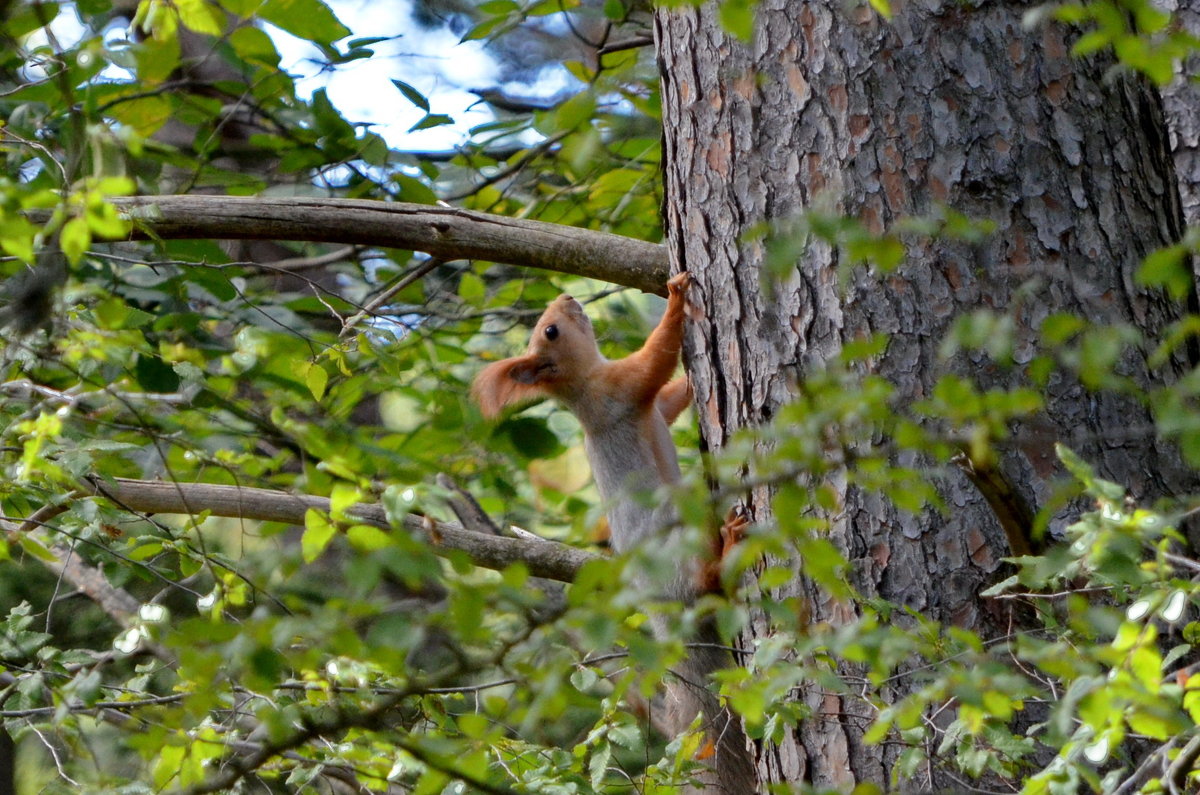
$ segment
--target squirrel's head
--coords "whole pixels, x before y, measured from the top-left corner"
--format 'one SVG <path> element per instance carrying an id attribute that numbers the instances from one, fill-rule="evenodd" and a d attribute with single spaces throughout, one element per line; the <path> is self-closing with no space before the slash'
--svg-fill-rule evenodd
<path id="1" fill-rule="evenodd" d="M 545 356 L 555 360 L 560 367 L 568 367 L 575 363 L 593 365 L 599 356 L 598 349 L 592 324 L 579 302 L 569 295 L 561 295 L 550 304 L 539 319 L 532 334 L 527 353 Z"/>
<path id="2" fill-rule="evenodd" d="M 603 359 L 599 352 L 591 322 L 578 302 L 570 295 L 561 295 L 549 305 L 536 324 L 525 355 L 490 364 L 477 377 L 471 389 L 485 416 L 494 417 L 506 406 L 540 397 L 553 396 L 570 400 L 585 384 L 589 374 Z"/>

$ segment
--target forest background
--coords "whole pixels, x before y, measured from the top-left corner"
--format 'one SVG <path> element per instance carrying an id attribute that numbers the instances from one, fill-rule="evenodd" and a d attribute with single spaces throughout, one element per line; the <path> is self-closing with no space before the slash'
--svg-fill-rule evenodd
<path id="1" fill-rule="evenodd" d="M 1188 792 L 1196 787 L 1200 718 L 1196 466 L 1200 461 L 1195 255 L 1200 242 L 1200 100 L 1193 85 L 1198 11 L 1129 0 L 1053 5 L 749 2 L 663 7 L 562 0 L 421 5 L 418 23 L 486 46 L 499 70 L 479 100 L 490 113 L 456 149 L 405 150 L 318 92 L 298 91 L 263 24 L 312 43 L 328 71 L 387 56 L 392 40 L 349 29 L 319 0 L 0 2 L 2 356 L 0 380 L 0 606 L 1 785 L 12 791 L 672 792 L 705 764 L 702 734 L 664 735 L 655 697 L 702 616 L 715 615 L 739 661 L 713 683 L 745 726 L 758 772 L 746 791 Z M 652 602 L 629 585 L 644 560 L 607 557 L 593 547 L 600 514 L 572 416 L 547 402 L 488 424 L 467 399 L 468 383 L 484 362 L 519 351 L 543 306 L 562 291 L 585 300 L 607 355 L 634 351 L 655 321 L 668 274 L 686 267 L 697 279 L 684 357 L 699 409 L 674 429 L 688 479 L 672 498 L 697 540 L 735 502 L 754 520 L 749 536 L 723 564 L 724 591 L 688 605 Z M 416 131 L 457 124 L 399 60 L 385 104 L 417 111 Z M 552 97 L 493 89 L 534 81 L 549 67 L 572 75 Z M 62 41 L 54 19 L 78 14 L 82 35 Z"/>

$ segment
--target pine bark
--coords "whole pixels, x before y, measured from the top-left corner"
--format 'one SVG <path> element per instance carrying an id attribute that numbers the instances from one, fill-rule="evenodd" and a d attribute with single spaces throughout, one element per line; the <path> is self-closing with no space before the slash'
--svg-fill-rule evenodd
<path id="1" fill-rule="evenodd" d="M 1200 54 L 1194 53 L 1179 66 L 1175 80 L 1163 90 L 1163 96 L 1171 143 L 1185 218 L 1189 226 L 1200 225 L 1200 84 L 1193 79 L 1200 71 Z M 1162 5 L 1175 16 L 1175 24 L 1190 35 L 1200 37 L 1200 0 L 1170 0 Z"/>
<path id="2" fill-rule="evenodd" d="M 1016 385 L 1038 346 L 1040 324 L 1052 313 L 1066 310 L 1098 323 L 1132 323 L 1152 336 L 1182 310 L 1164 297 L 1135 288 L 1134 273 L 1143 255 L 1180 237 L 1183 222 L 1160 100 L 1154 89 L 1103 60 L 1072 58 L 1070 33 L 1055 24 L 1025 29 L 1022 8 L 1011 4 L 895 3 L 890 23 L 862 4 L 761 0 L 751 43 L 741 43 L 722 30 L 714 5 L 658 11 L 656 23 L 663 86 L 665 219 L 673 272 L 686 268 L 696 277 L 705 312 L 689 324 L 686 349 L 705 444 L 717 450 L 740 428 L 763 425 L 793 396 L 793 383 L 838 354 L 846 343 L 882 331 L 890 345 L 870 366 L 893 383 L 903 403 L 922 399 L 946 371 L 968 375 L 986 387 Z M 838 490 L 842 509 L 828 517 L 862 595 L 885 598 L 941 622 L 996 635 L 1005 619 L 977 594 L 997 579 L 1009 548 L 999 518 L 967 477 L 946 468 L 936 483 L 950 511 L 911 516 L 832 477 L 823 483 Z M 1019 428 L 1003 455 L 1001 473 L 1034 509 L 1045 505 L 1060 474 L 1052 446 L 1062 440 L 1140 499 L 1195 486 L 1191 475 L 1154 441 L 1149 417 L 1138 407 L 1111 394 L 1091 394 L 1074 377 L 1056 373 L 1047 391 L 1047 411 Z M 881 233 L 903 218 L 933 214 L 941 205 L 998 225 L 982 243 L 912 238 L 904 265 L 882 278 L 859 266 L 842 286 L 837 249 L 814 241 L 769 300 L 761 287 L 764 247 L 747 232 L 822 207 L 857 219 Z M 894 745 L 866 746 L 861 738 L 874 713 L 864 702 L 809 690 L 803 696 L 814 714 L 780 744 L 758 749 L 758 786 L 803 782 L 847 792 L 857 782 L 888 784 L 899 751 Z M 956 317 L 982 307 L 1012 313 L 1016 327 L 1015 368 L 1007 370 L 976 354 L 941 360 L 938 348 Z M 802 579 L 777 596 L 807 596 L 815 620 L 837 625 L 854 616 L 852 606 L 828 600 Z M 1182 361 L 1151 373 L 1138 355 L 1121 362 L 1124 373 L 1144 385 L 1171 379 Z M 762 524 L 771 523 L 770 491 L 763 487 L 749 496 L 751 515 Z M 935 773 L 905 786 L 938 787 L 951 783 Z M 770 633 L 761 615 L 748 630 L 748 642 Z M 1072 517 L 1066 510 L 1051 525 L 1059 528 Z"/>

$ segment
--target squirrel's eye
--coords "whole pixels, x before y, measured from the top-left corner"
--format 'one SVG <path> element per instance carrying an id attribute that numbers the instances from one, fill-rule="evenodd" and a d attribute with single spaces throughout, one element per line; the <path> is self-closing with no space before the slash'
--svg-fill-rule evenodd
<path id="1" fill-rule="evenodd" d="M 545 327 L 544 332 L 545 335 L 548 340 L 553 341 L 559 336 L 559 331 L 556 325 L 552 324 Z"/>

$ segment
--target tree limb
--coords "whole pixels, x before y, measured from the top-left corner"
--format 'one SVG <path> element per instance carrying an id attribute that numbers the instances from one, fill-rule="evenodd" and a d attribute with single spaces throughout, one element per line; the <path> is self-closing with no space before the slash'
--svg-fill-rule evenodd
<path id="1" fill-rule="evenodd" d="M 327 498 L 254 488 L 194 483 L 179 483 L 125 479 L 105 480 L 92 476 L 84 484 L 92 493 L 109 498 L 119 506 L 144 513 L 166 513 L 197 514 L 208 510 L 212 515 L 303 525 L 305 512 L 311 508 L 329 513 L 331 503 Z M 403 530 L 428 539 L 435 554 L 445 555 L 453 551 L 465 552 L 477 566 L 499 570 L 517 562 L 523 562 L 533 576 L 564 582 L 572 581 L 580 567 L 598 556 L 557 542 L 541 539 L 517 539 L 472 532 L 455 523 L 437 522 L 427 517 L 410 514 L 403 518 Z M 381 505 L 360 503 L 347 510 L 357 522 L 387 530 L 394 530 Z"/>
<path id="2" fill-rule="evenodd" d="M 142 603 L 123 589 L 111 584 L 101 569 L 85 563 L 74 550 L 59 544 L 46 547 L 53 559 L 36 558 L 53 574 L 71 585 L 90 599 L 120 627 L 127 630 L 135 625 Z M 10 534 L 24 534 L 46 525 L 50 520 L 67 510 L 67 505 L 44 505 L 19 524 L 0 518 L 0 530 Z M 139 645 L 170 665 L 175 665 L 174 656 L 159 644 L 142 635 L 139 639 Z"/>
<path id="3" fill-rule="evenodd" d="M 112 203 L 135 224 L 130 239 L 263 239 L 339 243 L 419 250 L 441 259 L 481 259 L 584 276 L 664 295 L 668 271 L 667 253 L 663 246 L 614 234 L 551 223 L 512 218 L 450 207 L 364 200 L 261 196 L 168 195 L 112 198 Z M 48 211 L 30 211 L 34 221 L 48 217 Z"/>

